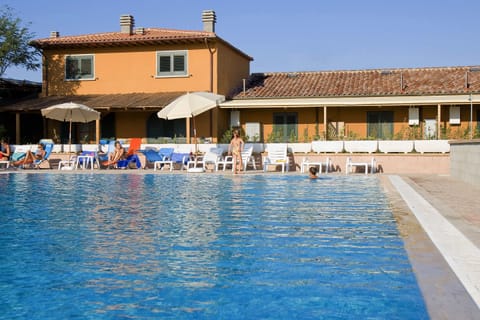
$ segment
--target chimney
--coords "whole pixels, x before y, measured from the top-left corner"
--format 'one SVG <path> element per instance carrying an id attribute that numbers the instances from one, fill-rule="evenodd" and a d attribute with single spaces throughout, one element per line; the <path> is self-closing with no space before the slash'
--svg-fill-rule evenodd
<path id="1" fill-rule="evenodd" d="M 140 35 L 144 35 L 145 33 L 145 28 L 143 27 L 137 27 L 135 30 L 135 34 Z"/>
<path id="2" fill-rule="evenodd" d="M 120 17 L 120 21 L 121 33 L 125 33 L 131 35 L 133 34 L 134 24 L 134 17 L 130 15 L 121 15 Z"/>
<path id="3" fill-rule="evenodd" d="M 203 30 L 207 32 L 213 32 L 214 34 L 215 30 L 216 16 L 215 11 L 211 10 L 204 10 L 202 13 Z"/>
<path id="4" fill-rule="evenodd" d="M 50 34 L 50 38 L 58 38 L 60 35 L 61 34 L 57 31 L 51 31 Z"/>

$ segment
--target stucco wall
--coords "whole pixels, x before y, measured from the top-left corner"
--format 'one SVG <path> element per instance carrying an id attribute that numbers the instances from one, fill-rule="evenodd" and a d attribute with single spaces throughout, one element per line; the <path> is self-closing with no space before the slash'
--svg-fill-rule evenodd
<path id="1" fill-rule="evenodd" d="M 189 44 L 188 47 L 179 45 L 163 46 L 151 46 L 113 49 L 107 48 L 83 49 L 45 52 L 47 69 L 48 87 L 48 95 L 54 95 L 131 93 L 138 92 L 173 92 L 196 91 L 210 91 L 211 86 L 210 59 L 211 55 L 205 44 Z M 240 84 L 242 78 L 247 78 L 249 74 L 249 60 L 229 47 L 219 43 L 213 43 L 213 91 L 218 93 L 225 94 Z M 157 51 L 166 51 L 188 50 L 188 75 L 177 77 L 156 77 Z M 65 55 L 79 55 L 82 54 L 94 54 L 94 72 L 95 80 L 65 81 Z"/>
<path id="2" fill-rule="evenodd" d="M 451 176 L 472 184 L 480 188 L 480 138 L 475 140 L 467 141 L 454 141 L 450 142 L 451 146 L 450 156 L 451 166 Z"/>

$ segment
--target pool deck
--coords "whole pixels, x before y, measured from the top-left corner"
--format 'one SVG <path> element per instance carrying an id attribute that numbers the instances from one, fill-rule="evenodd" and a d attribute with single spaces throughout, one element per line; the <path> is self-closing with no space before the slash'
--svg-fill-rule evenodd
<path id="1" fill-rule="evenodd" d="M 425 299 L 430 315 L 432 319 L 480 319 L 480 189 L 446 175 L 384 175 L 381 179 L 392 204 L 394 214 L 398 222 L 400 232 L 404 238 L 407 251 Z"/>

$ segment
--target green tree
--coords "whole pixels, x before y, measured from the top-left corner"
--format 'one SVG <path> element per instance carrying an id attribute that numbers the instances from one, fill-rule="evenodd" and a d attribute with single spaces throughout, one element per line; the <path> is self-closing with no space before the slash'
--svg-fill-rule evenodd
<path id="1" fill-rule="evenodd" d="M 29 31 L 27 27 L 23 26 L 20 18 L 14 16 L 13 11 L 10 7 L 6 6 L 0 9 L 0 78 L 10 66 L 22 66 L 29 70 L 37 70 L 40 66 L 38 59 L 40 52 L 28 44 L 34 38 L 34 34 Z"/>

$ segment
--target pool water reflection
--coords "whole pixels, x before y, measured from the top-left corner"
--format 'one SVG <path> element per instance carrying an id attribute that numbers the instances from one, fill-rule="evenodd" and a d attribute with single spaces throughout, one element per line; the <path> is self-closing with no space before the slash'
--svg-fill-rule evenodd
<path id="1" fill-rule="evenodd" d="M 0 238 L 0 291 L 0 317 L 7 319 L 109 319 L 118 318 L 141 319 L 157 318 L 168 319 L 396 319 L 428 319 L 428 314 L 387 202 L 375 177 L 354 176 L 350 177 L 335 176 L 312 181 L 300 175 L 252 175 L 235 177 L 219 175 L 139 174 L 13 174 L 0 176 L 1 231 Z"/>

